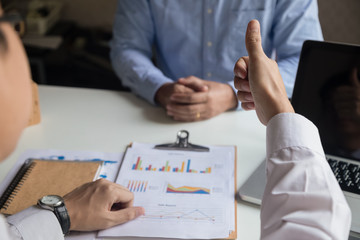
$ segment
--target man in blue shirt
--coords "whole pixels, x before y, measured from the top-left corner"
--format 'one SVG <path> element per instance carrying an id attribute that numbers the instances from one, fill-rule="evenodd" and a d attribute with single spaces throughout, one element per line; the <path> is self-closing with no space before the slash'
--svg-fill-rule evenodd
<path id="1" fill-rule="evenodd" d="M 111 56 L 113 67 L 125 86 L 129 87 L 133 92 L 153 104 L 157 103 L 165 108 L 169 116 L 178 121 L 194 121 L 207 119 L 231 109 L 240 109 L 232 79 L 233 72 L 232 65 L 239 57 L 247 54 L 244 42 L 247 23 L 252 19 L 257 19 L 262 27 L 262 43 L 264 51 L 269 57 L 273 56 L 278 63 L 288 96 L 291 97 L 300 53 L 303 42 L 308 39 L 322 40 L 322 36 L 316 0 L 204 0 L 200 1 L 186 0 L 119 0 L 114 27 L 114 38 L 111 44 Z"/>

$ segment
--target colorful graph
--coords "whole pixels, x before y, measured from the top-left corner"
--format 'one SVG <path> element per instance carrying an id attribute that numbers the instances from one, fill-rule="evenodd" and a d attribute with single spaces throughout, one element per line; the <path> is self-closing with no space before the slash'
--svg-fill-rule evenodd
<path id="1" fill-rule="evenodd" d="M 146 208 L 146 212 L 145 215 L 141 216 L 140 219 L 145 220 L 149 219 L 153 221 L 155 220 L 162 221 L 160 220 L 173 221 L 190 222 L 194 223 L 199 222 L 204 222 L 213 223 L 222 221 L 222 215 L 220 210 L 214 209 L 215 210 L 207 209 L 185 209 L 171 210 L 173 211 L 167 210 L 159 210 Z M 205 213 L 207 212 L 212 212 L 209 214 Z"/>
<path id="2" fill-rule="evenodd" d="M 198 187 L 182 186 L 177 188 L 173 186 L 170 184 L 168 184 L 166 189 L 166 193 L 173 193 L 190 194 L 210 194 L 210 189 Z"/>
<path id="3" fill-rule="evenodd" d="M 138 157 L 136 163 L 134 163 L 131 169 L 134 170 L 143 171 L 141 170 L 150 171 L 168 172 L 187 173 L 211 173 L 211 167 L 204 168 L 206 169 L 204 170 L 199 170 L 201 171 L 195 170 L 190 168 L 191 163 L 191 159 L 189 159 L 188 158 L 187 163 L 185 168 L 185 161 L 182 161 L 181 166 L 182 167 L 173 167 L 173 168 L 169 165 L 169 161 L 166 161 L 165 165 L 158 168 L 152 166 L 154 165 L 150 164 L 144 169 L 142 166 L 142 161 L 140 157 Z"/>
<path id="4" fill-rule="evenodd" d="M 129 180 L 127 186 L 128 189 L 132 192 L 146 192 L 148 184 L 148 181 L 134 180 Z"/>

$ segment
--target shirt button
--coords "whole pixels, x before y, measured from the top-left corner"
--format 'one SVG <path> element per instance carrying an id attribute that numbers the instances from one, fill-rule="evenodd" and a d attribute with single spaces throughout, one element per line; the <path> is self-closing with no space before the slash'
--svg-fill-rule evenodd
<path id="1" fill-rule="evenodd" d="M 209 71 L 207 74 L 207 78 L 208 76 L 210 78 L 212 75 L 211 71 L 210 73 Z"/>
<path id="2" fill-rule="evenodd" d="M 210 8 L 207 9 L 208 14 L 212 14 L 213 10 Z"/>
<path id="3" fill-rule="evenodd" d="M 210 41 L 208 41 L 207 44 L 208 47 L 211 47 L 212 46 L 212 42 Z"/>

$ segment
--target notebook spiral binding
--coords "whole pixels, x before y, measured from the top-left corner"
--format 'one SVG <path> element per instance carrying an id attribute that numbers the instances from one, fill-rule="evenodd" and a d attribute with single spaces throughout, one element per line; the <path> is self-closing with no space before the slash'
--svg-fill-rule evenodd
<path id="1" fill-rule="evenodd" d="M 0 198 L 0 212 L 2 212 L 2 210 L 7 210 L 7 209 L 16 195 L 19 190 L 24 183 L 34 167 L 35 167 L 36 163 L 32 159 L 28 159 L 19 170 L 13 179 Z"/>

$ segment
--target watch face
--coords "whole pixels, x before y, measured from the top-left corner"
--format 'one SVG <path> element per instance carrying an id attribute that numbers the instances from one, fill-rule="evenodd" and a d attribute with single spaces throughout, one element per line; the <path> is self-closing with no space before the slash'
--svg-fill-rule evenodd
<path id="1" fill-rule="evenodd" d="M 54 206 L 54 207 L 58 206 L 62 204 L 63 200 L 60 196 L 54 195 L 46 195 L 48 196 L 44 196 L 41 200 L 42 203 L 49 206 Z"/>

